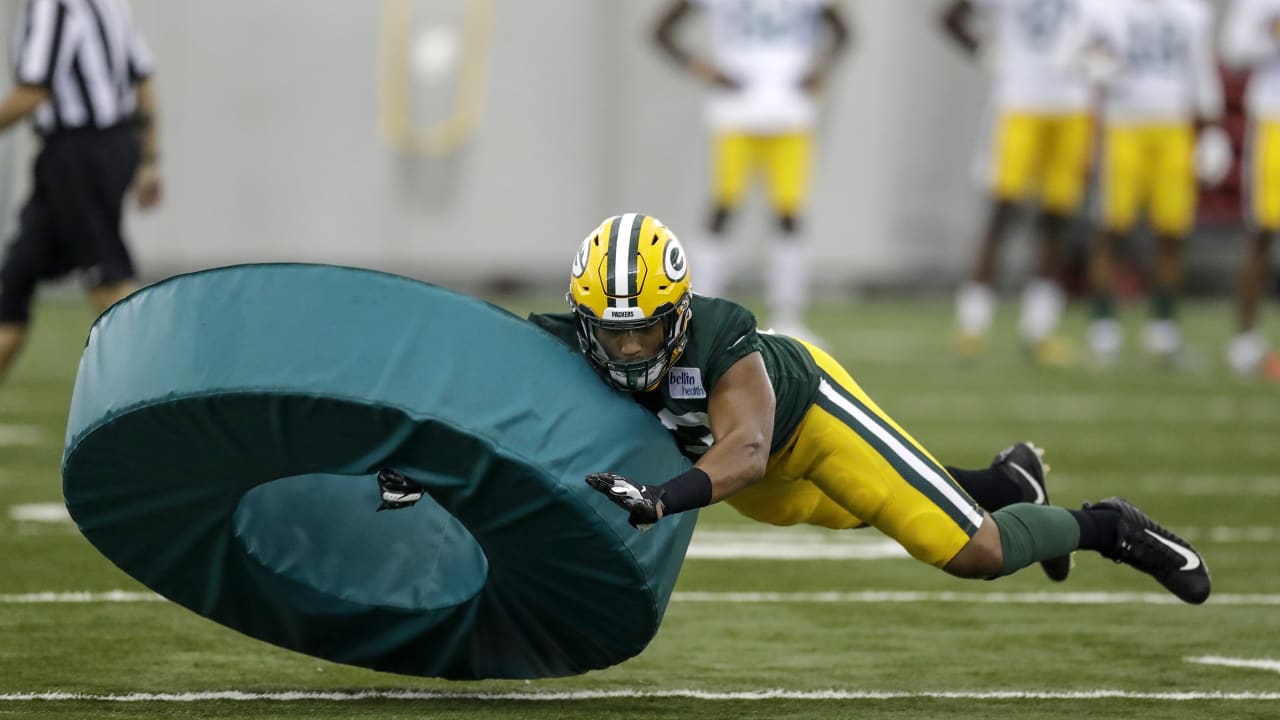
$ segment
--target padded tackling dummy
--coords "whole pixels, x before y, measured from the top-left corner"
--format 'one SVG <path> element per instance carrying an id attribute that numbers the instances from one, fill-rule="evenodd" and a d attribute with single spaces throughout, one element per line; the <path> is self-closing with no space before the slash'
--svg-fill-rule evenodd
<path id="1" fill-rule="evenodd" d="M 279 646 L 343 663 L 399 673 L 460 679 L 557 677 L 609 666 L 641 652 L 657 631 L 695 523 L 693 512 L 665 520 L 645 534 L 629 527 L 626 514 L 583 483 L 585 474 L 606 469 L 641 479 L 666 479 L 689 467 L 666 432 L 642 407 L 604 386 L 580 355 L 517 316 L 476 299 L 394 275 L 321 265 L 250 265 L 179 276 L 140 291 L 109 309 L 90 330 L 72 400 L 62 467 L 66 505 L 84 535 L 116 565 L 156 592 L 212 620 Z M 389 466 L 426 485 L 430 493 L 414 507 L 379 513 L 376 471 Z"/>

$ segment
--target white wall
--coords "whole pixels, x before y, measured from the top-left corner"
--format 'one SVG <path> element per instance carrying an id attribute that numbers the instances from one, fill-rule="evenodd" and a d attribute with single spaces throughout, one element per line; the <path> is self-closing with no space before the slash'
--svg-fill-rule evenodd
<path id="1" fill-rule="evenodd" d="M 496 274 L 559 283 L 577 242 L 602 216 L 635 209 L 657 215 L 692 242 L 706 215 L 706 156 L 699 88 L 660 58 L 647 37 L 663 0 L 493 0 L 495 11 L 484 114 L 476 135 L 460 152 L 446 158 L 411 158 L 391 150 L 378 133 L 378 50 L 381 3 L 370 0 L 319 3 L 312 0 L 131 0 L 157 57 L 168 199 L 161 212 L 129 220 L 140 266 L 150 276 L 230 262 L 273 260 L 327 261 L 378 267 L 448 284 L 464 285 Z M 830 288 L 931 276 L 944 282 L 959 276 L 971 250 L 979 202 L 967 170 L 983 101 L 982 75 L 944 42 L 935 21 L 941 0 L 846 0 L 845 9 L 856 29 L 856 46 L 839 71 L 825 119 L 809 224 L 820 263 L 819 280 Z M 743 245 L 758 246 L 770 226 L 757 196 L 735 225 Z M 423 15 L 460 7 L 465 0 L 416 0 Z M 23 145 L 11 132 L 2 151 Z"/>

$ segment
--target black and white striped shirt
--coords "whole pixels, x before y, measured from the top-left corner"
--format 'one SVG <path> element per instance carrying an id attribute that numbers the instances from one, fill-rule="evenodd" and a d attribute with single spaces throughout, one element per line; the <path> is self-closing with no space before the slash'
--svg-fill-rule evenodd
<path id="1" fill-rule="evenodd" d="M 17 27 L 14 62 L 17 83 L 44 87 L 52 91 L 51 99 L 39 107 L 33 117 L 37 131 L 46 135 L 69 129 L 110 127 L 129 119 L 136 110 L 135 83 L 151 74 L 154 65 L 151 54 L 135 25 L 125 0 L 27 0 L 23 20 Z"/>

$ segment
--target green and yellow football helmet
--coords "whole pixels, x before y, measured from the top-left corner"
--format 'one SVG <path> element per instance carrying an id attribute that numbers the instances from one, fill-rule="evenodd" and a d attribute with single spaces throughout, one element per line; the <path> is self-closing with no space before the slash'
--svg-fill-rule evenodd
<path id="1" fill-rule="evenodd" d="M 688 261 L 679 239 L 658 219 L 641 214 L 630 213 L 606 219 L 584 239 L 573 261 L 568 301 L 578 321 L 578 336 L 582 351 L 610 384 L 627 392 L 645 392 L 655 389 L 683 352 L 688 340 L 691 295 Z M 652 357 L 631 361 L 614 360 L 600 343 L 596 331 L 598 327 L 614 332 L 647 328 L 663 322 L 663 345 Z"/>

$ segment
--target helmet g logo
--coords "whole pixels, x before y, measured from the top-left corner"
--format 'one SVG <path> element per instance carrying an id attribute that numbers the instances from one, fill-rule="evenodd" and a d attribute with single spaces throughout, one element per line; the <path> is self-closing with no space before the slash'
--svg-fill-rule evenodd
<path id="1" fill-rule="evenodd" d="M 687 260 L 681 244 L 673 234 L 665 246 L 663 254 L 663 261 L 664 271 L 669 280 L 677 282 L 685 278 L 688 272 Z"/>
<path id="2" fill-rule="evenodd" d="M 587 266 L 590 250 L 591 237 L 589 235 L 582 243 L 572 263 L 571 272 L 573 278 L 580 278 L 585 273 Z"/>

